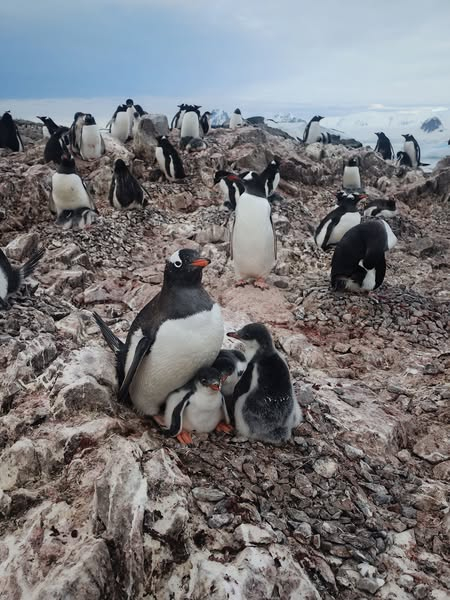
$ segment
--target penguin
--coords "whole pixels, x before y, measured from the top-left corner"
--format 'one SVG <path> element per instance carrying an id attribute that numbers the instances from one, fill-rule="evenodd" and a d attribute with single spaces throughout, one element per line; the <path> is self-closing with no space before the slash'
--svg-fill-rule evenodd
<path id="1" fill-rule="evenodd" d="M 361 181 L 359 169 L 357 160 L 354 157 L 349 159 L 348 164 L 344 167 L 343 176 L 343 182 L 342 186 L 344 190 L 350 192 L 354 191 L 357 192 L 361 190 Z"/>
<path id="2" fill-rule="evenodd" d="M 315 242 L 322 250 L 328 250 L 331 246 L 335 245 L 341 240 L 348 230 L 360 224 L 361 220 L 361 216 L 356 205 L 365 195 L 341 194 L 338 199 L 339 203 L 337 207 L 323 218 L 316 230 L 314 236 Z"/>
<path id="3" fill-rule="evenodd" d="M 320 121 L 325 117 L 319 116 L 314 116 L 309 122 L 306 126 L 303 135 L 303 141 L 307 144 L 318 142 L 322 140 L 321 134 Z"/>
<path id="4" fill-rule="evenodd" d="M 166 264 L 162 289 L 140 312 L 132 323 L 125 343 L 115 352 L 119 385 L 119 401 L 123 402 L 129 398 L 137 410 L 146 415 L 156 415 L 169 394 L 187 383 L 201 367 L 211 366 L 220 351 L 224 334 L 223 321 L 219 305 L 212 300 L 202 285 L 202 270 L 211 260 L 201 257 L 195 250 L 181 249 L 172 254 Z"/>
<path id="5" fill-rule="evenodd" d="M 189 152 L 198 152 L 207 149 L 208 145 L 203 139 L 199 138 L 195 138 L 188 136 L 180 139 L 180 148 Z"/>
<path id="6" fill-rule="evenodd" d="M 397 166 L 403 166 L 407 167 L 412 168 L 412 164 L 411 160 L 409 156 L 406 152 L 400 151 L 398 151 L 396 156 L 397 160 Z"/>
<path id="7" fill-rule="evenodd" d="M 378 139 L 375 149 L 375 152 L 379 152 L 385 160 L 390 160 L 394 159 L 394 151 L 391 143 L 388 137 L 382 132 L 374 132 Z"/>
<path id="8" fill-rule="evenodd" d="M 116 110 L 110 122 L 110 130 L 111 136 L 123 143 L 125 143 L 129 136 L 129 116 L 127 112 L 127 105 L 119 105 Z"/>
<path id="9" fill-rule="evenodd" d="M 177 151 L 169 141 L 166 136 L 160 136 L 156 139 L 158 140 L 158 145 L 155 151 L 155 157 L 161 170 L 169 181 L 173 181 L 177 179 L 181 179 L 186 177 L 183 165 Z"/>
<path id="10" fill-rule="evenodd" d="M 243 125 L 244 122 L 239 108 L 236 108 L 232 115 L 231 115 L 229 123 L 229 127 L 230 129 L 234 129 Z"/>
<path id="11" fill-rule="evenodd" d="M 51 195 L 54 211 L 57 215 L 57 224 L 61 225 L 64 229 L 73 228 L 83 228 L 93 223 L 96 219 L 97 212 L 94 202 L 88 193 L 83 181 L 80 176 L 76 173 L 75 161 L 73 157 L 67 154 L 63 154 L 56 173 L 52 175 L 52 190 Z"/>
<path id="12" fill-rule="evenodd" d="M 136 134 L 136 133 L 139 123 L 141 119 L 144 115 L 149 114 L 139 105 L 134 105 L 135 113 L 134 111 L 133 119 L 132 134 L 133 138 Z"/>
<path id="13" fill-rule="evenodd" d="M 420 149 L 419 145 L 416 139 L 410 134 L 401 134 L 405 139 L 403 151 L 407 154 L 410 160 L 412 168 L 417 168 L 421 164 L 420 160 L 421 156 Z"/>
<path id="14" fill-rule="evenodd" d="M 364 210 L 364 216 L 369 217 L 378 217 L 389 218 L 393 217 L 397 215 L 396 204 L 395 200 L 383 199 L 379 199 L 369 202 L 371 203 L 367 204 Z"/>
<path id="15" fill-rule="evenodd" d="M 398 240 L 387 223 L 380 219 L 370 219 L 350 229 L 336 246 L 332 259 L 331 270 L 331 288 L 338 291 L 348 290 L 358 292 L 371 291 L 378 288 L 383 282 L 386 269 L 385 252 L 393 248 Z"/>
<path id="16" fill-rule="evenodd" d="M 25 279 L 32 274 L 44 253 L 43 249 L 34 252 L 30 258 L 25 264 L 18 268 L 13 268 L 8 259 L 0 248 L 0 308 L 7 308 L 6 298 L 11 294 L 15 293 L 22 285 Z"/>
<path id="17" fill-rule="evenodd" d="M 265 188 L 263 180 L 259 177 L 244 182 L 245 190 L 240 196 L 236 204 L 235 218 L 231 236 L 231 256 L 236 274 L 239 279 L 236 285 L 245 285 L 247 279 L 254 279 L 254 285 L 263 288 L 268 287 L 264 280 L 276 263 L 276 238 L 271 216 L 271 207 L 265 195 Z"/>
<path id="18" fill-rule="evenodd" d="M 219 184 L 219 185 L 223 198 L 225 207 L 232 211 L 234 211 L 236 207 L 236 202 L 239 197 L 245 190 L 244 184 L 239 177 L 228 171 L 224 170 L 219 170 L 215 173 L 213 186 Z"/>
<path id="19" fill-rule="evenodd" d="M 62 155 L 68 152 L 68 146 L 70 145 L 69 134 L 69 127 L 60 126 L 54 131 L 48 140 L 44 149 L 44 159 L 45 163 L 52 162 L 56 164 L 60 164 Z"/>
<path id="20" fill-rule="evenodd" d="M 144 197 L 144 190 L 134 176 L 130 172 L 125 162 L 121 159 L 117 159 L 114 165 L 114 169 L 109 192 L 109 201 L 111 206 L 118 209 L 129 209 L 147 205 Z"/>
<path id="21" fill-rule="evenodd" d="M 74 154 L 80 154 L 81 131 L 84 124 L 86 114 L 81 112 L 75 112 L 74 119 L 69 131 L 70 151 Z"/>
<path id="22" fill-rule="evenodd" d="M 183 103 L 183 104 L 178 105 L 179 110 L 178 111 L 174 116 L 171 122 L 171 129 L 181 129 L 181 126 L 185 111 L 187 105 Z"/>
<path id="23" fill-rule="evenodd" d="M 43 129 L 42 127 L 43 138 L 46 139 L 50 138 L 52 134 L 56 132 L 59 127 L 52 119 L 46 116 L 38 116 L 35 118 L 37 118 L 43 122 Z"/>
<path id="24" fill-rule="evenodd" d="M 226 335 L 243 343 L 245 347 L 245 355 L 248 362 L 245 372 L 235 387 L 232 400 L 234 405 L 234 415 L 237 432 L 246 438 L 260 440 L 267 443 L 278 444 L 289 440 L 293 429 L 299 425 L 302 419 L 302 413 L 295 396 L 287 363 L 275 348 L 271 335 L 266 326 L 260 323 L 253 323 L 245 326 L 237 332 L 230 332 Z"/>
<path id="25" fill-rule="evenodd" d="M 81 129 L 80 142 L 80 155 L 83 160 L 92 160 L 101 157 L 105 152 L 105 146 L 104 141 L 94 117 L 90 114 L 85 115 L 84 123 Z"/>
<path id="26" fill-rule="evenodd" d="M 216 429 L 220 422 L 227 418 L 224 409 L 224 401 L 221 391 L 221 373 L 213 367 L 202 367 L 188 383 L 170 394 L 167 399 L 164 420 L 167 428 L 167 435 L 176 436 L 179 441 L 184 444 L 192 443 L 190 432 L 194 431 L 208 433 Z"/>
<path id="27" fill-rule="evenodd" d="M 200 124 L 203 135 L 207 135 L 209 132 L 211 128 L 211 112 L 207 111 L 205 111 L 201 117 L 200 120 Z"/>
<path id="28" fill-rule="evenodd" d="M 200 114 L 196 106 L 186 105 L 185 112 L 182 120 L 181 127 L 181 133 L 180 135 L 181 139 L 186 137 L 199 138 L 200 136 Z"/>
<path id="29" fill-rule="evenodd" d="M 8 148 L 15 152 L 21 152 L 25 149 L 18 129 L 9 111 L 6 111 L 0 119 L 0 148 Z"/>
<path id="30" fill-rule="evenodd" d="M 127 113 L 129 122 L 128 135 L 128 139 L 132 138 L 133 136 L 133 132 L 134 116 L 135 110 L 134 101 L 130 98 L 126 100 Z"/>
<path id="31" fill-rule="evenodd" d="M 260 174 L 265 183 L 266 197 L 270 198 L 277 188 L 280 180 L 280 161 L 274 158 Z"/>
<path id="32" fill-rule="evenodd" d="M 244 353 L 236 349 L 221 349 L 216 359 L 212 366 L 220 372 L 222 373 L 222 393 L 226 399 L 232 396 L 236 385 L 244 373 L 247 366 L 247 361 Z"/>

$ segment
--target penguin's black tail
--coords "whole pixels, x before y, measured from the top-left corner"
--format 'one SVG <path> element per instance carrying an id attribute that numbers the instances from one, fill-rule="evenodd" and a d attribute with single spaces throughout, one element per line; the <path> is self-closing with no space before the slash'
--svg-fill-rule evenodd
<path id="1" fill-rule="evenodd" d="M 94 310 L 92 314 L 94 319 L 99 327 L 102 334 L 106 342 L 110 348 L 114 353 L 118 353 L 125 345 L 111 330 L 98 314 Z"/>
<path id="2" fill-rule="evenodd" d="M 430 163 L 425 163 L 419 162 L 419 166 L 430 166 Z"/>
<path id="3" fill-rule="evenodd" d="M 38 263 L 44 254 L 44 249 L 40 249 L 34 253 L 31 257 L 24 265 L 20 267 L 20 277 L 21 281 L 22 281 L 32 274 Z"/>

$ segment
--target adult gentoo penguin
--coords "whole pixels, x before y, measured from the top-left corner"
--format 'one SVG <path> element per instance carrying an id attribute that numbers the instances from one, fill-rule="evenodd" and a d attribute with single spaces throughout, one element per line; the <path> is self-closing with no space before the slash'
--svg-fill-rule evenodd
<path id="1" fill-rule="evenodd" d="M 385 199 L 378 199 L 372 201 L 365 206 L 364 212 L 364 216 L 371 217 L 378 217 L 389 218 L 393 217 L 397 215 L 396 204 L 395 200 Z"/>
<path id="2" fill-rule="evenodd" d="M 0 119 L 0 148 L 8 148 L 15 152 L 21 151 L 25 150 L 23 144 L 18 128 L 9 111 L 6 111 Z"/>
<path id="3" fill-rule="evenodd" d="M 359 292 L 364 291 L 371 291 L 379 287 L 384 279 L 386 267 L 385 252 L 393 248 L 398 240 L 387 223 L 380 219 L 372 219 L 354 227 L 348 231 L 336 247 L 333 255 L 331 269 L 331 285 L 334 290 L 347 290 Z"/>
<path id="4" fill-rule="evenodd" d="M 44 253 L 43 249 L 34 252 L 30 258 L 25 264 L 18 268 L 13 268 L 8 259 L 0 248 L 0 308 L 6 308 L 6 297 L 19 290 L 26 278 L 32 274 L 38 263 Z"/>
<path id="5" fill-rule="evenodd" d="M 236 108 L 232 115 L 231 115 L 229 123 L 229 127 L 230 129 L 234 129 L 243 125 L 243 120 L 240 108 Z"/>
<path id="6" fill-rule="evenodd" d="M 231 172 L 224 170 L 219 170 L 215 173 L 213 186 L 218 184 L 223 196 L 224 206 L 233 212 L 236 207 L 236 203 L 241 193 L 245 191 L 244 185 L 240 178 Z"/>
<path id="7" fill-rule="evenodd" d="M 361 220 L 361 216 L 357 207 L 357 203 L 366 196 L 358 194 L 341 193 L 337 196 L 338 206 L 323 218 L 316 230 L 314 238 L 317 245 L 324 250 L 328 249 L 339 242 L 348 230 L 360 224 Z"/>
<path id="8" fill-rule="evenodd" d="M 260 177 L 254 177 L 249 181 L 244 180 L 245 191 L 240 195 L 236 205 L 235 218 L 231 236 L 231 256 L 236 274 L 240 280 L 236 285 L 244 285 L 249 278 L 255 280 L 254 285 L 261 287 L 267 287 L 264 278 L 269 274 L 276 262 L 276 238 L 271 217 L 271 208 L 266 196 L 264 182 Z"/>
<path id="9" fill-rule="evenodd" d="M 94 203 L 85 186 L 83 181 L 76 171 L 75 162 L 74 158 L 64 153 L 56 173 L 52 176 L 52 196 L 53 208 L 57 215 L 57 224 L 62 225 L 64 229 L 73 228 L 83 228 L 93 223 L 96 219 L 96 215 L 97 211 Z"/>
<path id="10" fill-rule="evenodd" d="M 121 209 L 126 209 L 135 208 L 139 206 L 145 206 L 144 191 L 140 184 L 130 172 L 125 162 L 121 159 L 117 159 L 114 165 L 114 169 L 109 194 L 109 202 L 114 208 Z"/>
<path id="11" fill-rule="evenodd" d="M 207 111 L 205 111 L 201 117 L 200 119 L 200 123 L 201 131 L 203 135 L 207 135 L 211 128 L 211 112 Z"/>
<path id="12" fill-rule="evenodd" d="M 298 426 L 302 419 L 302 413 L 295 396 L 287 363 L 277 351 L 274 346 L 271 335 L 267 328 L 262 323 L 252 323 L 235 332 L 227 333 L 228 336 L 244 343 L 245 349 L 245 354 L 248 364 L 242 377 L 236 385 L 233 396 L 235 422 L 238 433 L 247 438 L 260 440 L 269 443 L 278 444 L 288 440 L 291 436 L 292 429 Z"/>
<path id="13" fill-rule="evenodd" d="M 403 151 L 407 154 L 410 160 L 412 168 L 417 168 L 421 164 L 420 161 L 421 156 L 420 149 L 419 145 L 416 139 L 410 134 L 401 134 L 405 139 Z"/>
<path id="14" fill-rule="evenodd" d="M 182 161 L 175 148 L 169 141 L 166 136 L 160 136 L 156 139 L 158 140 L 158 145 L 155 151 L 155 157 L 159 166 L 159 167 L 169 181 L 173 181 L 177 179 L 181 179 L 186 177 Z"/>
<path id="15" fill-rule="evenodd" d="M 221 373 L 213 367 L 201 367 L 192 380 L 169 395 L 166 402 L 164 421 L 168 431 L 168 435 L 176 436 L 181 443 L 188 444 L 192 442 L 190 432 L 194 431 L 207 433 L 212 431 L 225 419 L 224 400 L 221 391 Z"/>
<path id="16" fill-rule="evenodd" d="M 69 137 L 69 128 L 62 126 L 57 128 L 48 139 L 44 151 L 44 158 L 45 162 L 53 162 L 56 164 L 60 164 L 62 155 L 68 152 L 68 148 L 70 144 Z"/>
<path id="17" fill-rule="evenodd" d="M 375 149 L 375 152 L 379 152 L 385 160 L 392 160 L 394 157 L 394 151 L 391 143 L 388 137 L 382 132 L 374 132 L 378 139 Z"/>
<path id="18" fill-rule="evenodd" d="M 193 250 L 182 249 L 175 252 L 166 263 L 162 289 L 140 312 L 131 325 L 125 345 L 121 346 L 116 353 L 120 389 L 119 400 L 123 401 L 130 397 L 133 404 L 143 414 L 156 415 L 169 394 L 187 383 L 201 367 L 211 366 L 220 351 L 224 333 L 223 322 L 219 305 L 212 300 L 202 285 L 202 269 L 211 262 Z"/>
<path id="19" fill-rule="evenodd" d="M 127 105 L 119 105 L 116 110 L 110 122 L 110 130 L 111 136 L 123 143 L 125 143 L 129 137 L 130 129 L 128 109 Z"/>
<path id="20" fill-rule="evenodd" d="M 80 149 L 81 133 L 83 125 L 85 120 L 86 114 L 82 112 L 75 112 L 74 119 L 69 132 L 70 149 L 73 154 L 80 154 Z"/>
<path id="21" fill-rule="evenodd" d="M 359 169 L 357 159 L 353 157 L 349 159 L 347 166 L 345 165 L 343 173 L 343 184 L 342 186 L 344 190 L 350 192 L 354 191 L 357 192 L 361 190 L 361 181 Z"/>
<path id="22" fill-rule="evenodd" d="M 52 134 L 56 132 L 59 127 L 52 119 L 46 116 L 37 116 L 37 118 L 43 122 L 43 129 L 42 127 L 43 138 L 50 138 Z"/>
<path id="23" fill-rule="evenodd" d="M 280 164 L 279 160 L 274 158 L 261 173 L 261 177 L 264 181 L 265 186 L 266 196 L 268 198 L 273 194 L 278 186 L 280 179 Z"/>
<path id="24" fill-rule="evenodd" d="M 80 154 L 83 160 L 92 160 L 98 158 L 104 154 L 105 150 L 105 145 L 98 126 L 96 123 L 95 118 L 90 114 L 85 114 L 84 123 L 81 129 L 80 144 Z"/>
<path id="25" fill-rule="evenodd" d="M 181 125 L 181 131 L 180 135 L 181 139 L 186 137 L 199 138 L 200 136 L 200 116 L 199 107 L 196 105 L 186 105 Z"/>
<path id="26" fill-rule="evenodd" d="M 321 141 L 322 137 L 321 134 L 320 121 L 325 117 L 319 116 L 314 116 L 309 122 L 306 126 L 303 135 L 303 141 L 307 144 L 309 144 Z"/>
<path id="27" fill-rule="evenodd" d="M 181 103 L 183 104 L 178 105 L 179 110 L 177 112 L 174 116 L 171 122 L 171 129 L 181 129 L 182 120 L 185 113 L 186 108 L 187 104 Z"/>

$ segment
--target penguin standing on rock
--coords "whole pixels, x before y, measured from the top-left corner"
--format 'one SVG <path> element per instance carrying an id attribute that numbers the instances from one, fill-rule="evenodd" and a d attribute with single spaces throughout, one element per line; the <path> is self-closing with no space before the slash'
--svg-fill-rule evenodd
<path id="1" fill-rule="evenodd" d="M 90 114 L 85 114 L 84 123 L 81 129 L 80 142 L 80 155 L 83 160 L 92 160 L 101 157 L 105 151 L 105 145 L 98 126 L 96 123 L 95 118 Z"/>
<path id="2" fill-rule="evenodd" d="M 127 113 L 129 122 L 128 133 L 128 138 L 132 138 L 133 137 L 133 133 L 134 115 L 136 111 L 134 104 L 134 102 L 131 98 L 126 100 Z"/>
<path id="3" fill-rule="evenodd" d="M 125 143 L 129 137 L 129 132 L 130 130 L 128 108 L 126 105 L 119 105 L 116 110 L 110 122 L 110 130 L 111 136 L 118 140 L 122 143 Z"/>
<path id="4" fill-rule="evenodd" d="M 169 141 L 166 136 L 161 136 L 157 138 L 158 142 L 158 145 L 155 151 L 155 156 L 160 169 L 169 181 L 185 178 L 186 176 L 181 159 L 173 145 Z"/>
<path id="5" fill-rule="evenodd" d="M 280 180 L 280 163 L 278 159 L 273 159 L 261 173 L 261 177 L 265 183 L 266 197 L 270 198 L 277 188 Z"/>
<path id="6" fill-rule="evenodd" d="M 369 202 L 371 203 L 367 204 L 364 210 L 364 216 L 369 217 L 376 217 L 391 218 L 397 215 L 396 204 L 395 200 L 383 199 L 380 199 Z"/>
<path id="7" fill-rule="evenodd" d="M 328 250 L 331 246 L 335 245 L 341 240 L 348 230 L 360 224 L 361 220 L 361 216 L 356 205 L 361 199 L 366 197 L 364 195 L 354 194 L 340 193 L 337 199 L 339 204 L 336 208 L 323 218 L 316 230 L 314 238 L 317 245 L 324 250 Z"/>
<path id="8" fill-rule="evenodd" d="M 46 139 L 50 138 L 52 134 L 56 132 L 58 130 L 59 126 L 50 118 L 46 116 L 37 116 L 37 118 L 41 120 L 43 123 L 42 134 L 43 132 L 43 138 Z"/>
<path id="9" fill-rule="evenodd" d="M 310 144 L 321 141 L 322 137 L 320 125 L 320 121 L 325 117 L 319 116 L 314 116 L 309 122 L 306 126 L 303 135 L 303 140 L 305 144 Z"/>
<path id="10" fill-rule="evenodd" d="M 77 228 L 82 229 L 92 224 L 97 219 L 97 211 L 94 203 L 86 188 L 82 179 L 77 173 L 74 158 L 64 153 L 57 171 L 52 178 L 52 190 L 51 195 L 53 206 L 50 206 L 57 215 L 57 224 L 62 226 L 64 229 Z"/>
<path id="11" fill-rule="evenodd" d="M 235 218 L 231 236 L 231 255 L 235 271 L 239 279 L 236 285 L 245 285 L 248 279 L 253 279 L 255 286 L 263 288 L 268 287 L 264 280 L 275 265 L 276 259 L 276 238 L 271 215 L 271 208 L 266 196 L 266 192 L 264 182 L 261 177 L 256 176 L 249 180 L 243 180 L 245 190 L 240 196 L 236 205 Z"/>
<path id="12" fill-rule="evenodd" d="M 180 135 L 181 139 L 188 137 L 195 138 L 200 138 L 200 116 L 199 107 L 196 105 L 185 105 L 185 110 L 181 125 L 181 131 Z"/>
<path id="13" fill-rule="evenodd" d="M 169 394 L 189 382 L 200 368 L 211 366 L 219 353 L 224 335 L 223 322 L 219 305 L 212 301 L 202 284 L 202 269 L 211 262 L 193 250 L 182 249 L 175 252 L 166 263 L 162 290 L 140 312 L 131 325 L 125 345 L 114 343 L 115 337 L 112 333 L 105 338 L 109 346 L 119 346 L 116 356 L 119 385 L 119 401 L 125 401 L 129 397 L 137 410 L 146 415 L 156 415 Z M 109 328 L 105 324 L 102 333 Z"/>
<path id="14" fill-rule="evenodd" d="M 341 291 L 347 290 L 356 292 L 371 291 L 378 288 L 384 280 L 386 268 L 385 252 L 393 248 L 398 240 L 387 223 L 380 219 L 372 219 L 354 227 L 348 231 L 336 247 L 333 255 L 331 269 L 331 285 L 334 290 Z"/>
<path id="15" fill-rule="evenodd" d="M 240 108 L 236 108 L 232 115 L 231 115 L 229 123 L 229 128 L 232 129 L 236 129 L 237 127 L 241 127 L 244 123 L 241 112 Z"/>
<path id="16" fill-rule="evenodd" d="M 232 211 L 236 210 L 236 204 L 239 197 L 245 190 L 244 184 L 239 177 L 228 171 L 224 170 L 219 170 L 215 172 L 214 185 L 220 184 L 219 185 L 223 198 L 225 207 Z"/>
<path id="17" fill-rule="evenodd" d="M 359 169 L 357 160 L 353 157 L 354 158 L 349 159 L 348 164 L 344 167 L 343 176 L 343 184 L 342 186 L 345 191 L 352 192 L 357 192 L 361 191 L 361 181 Z"/>
<path id="18" fill-rule="evenodd" d="M 141 206 L 145 206 L 144 191 L 140 184 L 130 172 L 125 162 L 121 159 L 115 161 L 113 174 L 109 194 L 109 201 L 112 207 L 119 209 L 129 209 Z"/>
<path id="19" fill-rule="evenodd" d="M 48 140 L 44 149 L 44 159 L 46 163 L 53 162 L 56 164 L 60 164 L 63 153 L 68 153 L 68 147 L 70 143 L 69 138 L 69 128 L 62 126 L 54 131 Z"/>
<path id="20" fill-rule="evenodd" d="M 173 392 L 167 398 L 164 421 L 170 436 L 176 436 L 181 443 L 188 444 L 192 443 L 190 432 L 195 431 L 209 433 L 215 429 L 222 430 L 229 430 L 227 425 L 224 429 L 222 421 L 227 418 L 224 409 L 224 401 L 221 391 L 221 373 L 213 367 L 203 367 L 196 374 L 193 379 L 184 386 Z"/>
<path id="21" fill-rule="evenodd" d="M 377 132 L 374 134 L 378 137 L 377 143 L 375 148 L 375 152 L 379 152 L 385 160 L 392 160 L 394 157 L 394 151 L 391 143 L 388 137 L 382 132 Z"/>
<path id="22" fill-rule="evenodd" d="M 0 308 L 7 308 L 6 297 L 16 292 L 22 285 L 25 279 L 32 274 L 44 253 L 43 249 L 34 252 L 28 261 L 19 268 L 13 268 L 8 259 L 0 248 Z"/>
<path id="23" fill-rule="evenodd" d="M 86 114 L 81 112 L 75 113 L 73 122 L 70 128 L 69 135 L 70 147 L 70 151 L 74 154 L 80 155 L 81 132 L 85 121 Z"/>
<path id="24" fill-rule="evenodd" d="M 239 340 L 245 347 L 245 354 L 248 364 L 242 377 L 236 386 L 233 394 L 234 414 L 237 432 L 246 438 L 255 439 L 274 444 L 279 444 L 290 439 L 293 429 L 299 425 L 302 419 L 302 413 L 294 393 L 288 366 L 285 361 L 275 348 L 271 335 L 267 328 L 262 323 L 252 323 L 235 332 L 226 333 L 228 337 Z"/>
<path id="25" fill-rule="evenodd" d="M 200 124 L 202 132 L 203 135 L 207 135 L 209 132 L 211 128 L 211 114 L 209 111 L 205 111 L 201 117 L 200 120 Z"/>
<path id="26" fill-rule="evenodd" d="M 15 152 L 21 152 L 25 149 L 18 129 L 9 111 L 6 111 L 0 119 L 0 148 L 8 148 Z"/>
<path id="27" fill-rule="evenodd" d="M 422 164 L 420 163 L 421 156 L 420 147 L 416 139 L 410 134 L 401 134 L 405 139 L 404 146 L 403 150 L 409 158 L 411 163 L 412 168 L 415 169 Z"/>

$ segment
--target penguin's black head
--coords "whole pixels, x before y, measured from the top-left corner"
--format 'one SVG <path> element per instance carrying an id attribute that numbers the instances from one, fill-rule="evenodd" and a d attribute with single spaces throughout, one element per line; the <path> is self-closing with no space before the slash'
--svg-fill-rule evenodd
<path id="1" fill-rule="evenodd" d="M 87 125 L 95 125 L 96 123 L 95 119 L 92 114 L 87 114 L 85 115 L 84 124 Z"/>
<path id="2" fill-rule="evenodd" d="M 245 345 L 245 355 L 248 361 L 259 351 L 262 352 L 273 351 L 273 343 L 271 335 L 269 331 L 265 325 L 261 323 L 253 323 L 247 325 L 235 332 L 231 332 L 227 333 L 227 336 L 240 341 Z"/>
<path id="3" fill-rule="evenodd" d="M 125 163 L 122 159 L 117 159 L 114 164 L 114 170 L 116 173 L 121 172 L 127 171 L 128 169 L 127 165 Z"/>
<path id="4" fill-rule="evenodd" d="M 352 157 L 353 158 L 350 158 L 348 162 L 348 166 L 358 166 L 358 163 L 356 158 Z"/>
<path id="5" fill-rule="evenodd" d="M 167 136 L 163 135 L 161 136 L 157 136 L 157 139 L 156 137 L 159 146 L 165 145 L 163 144 L 166 142 L 168 142 Z"/>
<path id="6" fill-rule="evenodd" d="M 8 111 L 4 113 L 1 120 L 5 123 L 9 123 L 13 122 L 13 119 L 10 113 L 10 111 Z"/>
<path id="7" fill-rule="evenodd" d="M 141 105 L 136 104 L 135 106 L 134 104 L 135 111 L 137 112 L 139 116 L 144 116 L 142 115 L 146 114 Z"/>
<path id="8" fill-rule="evenodd" d="M 218 184 L 221 180 L 222 179 L 227 176 L 232 174 L 231 172 L 224 170 L 217 170 L 214 177 L 214 185 Z"/>
<path id="9" fill-rule="evenodd" d="M 241 114 L 241 110 L 238 108 L 236 108 L 234 112 L 236 114 Z"/>
<path id="10" fill-rule="evenodd" d="M 130 99 L 130 98 L 126 100 L 126 104 L 128 108 L 129 107 L 133 106 L 134 103 L 132 99 Z"/>
<path id="11" fill-rule="evenodd" d="M 245 190 L 248 194 L 260 197 L 266 197 L 265 181 L 263 177 L 256 173 L 250 172 L 243 179 L 239 179 L 244 186 Z"/>
<path id="12" fill-rule="evenodd" d="M 164 275 L 164 283 L 170 285 L 180 285 L 193 286 L 201 284 L 203 268 L 209 264 L 210 260 L 201 256 L 196 250 L 186 249 L 181 249 L 173 253 L 171 257 L 167 260 Z"/>
<path id="13" fill-rule="evenodd" d="M 413 137 L 411 134 L 402 134 L 402 137 L 406 138 L 405 139 L 405 141 L 412 141 Z"/>
<path id="14" fill-rule="evenodd" d="M 76 172 L 76 165 L 74 157 L 67 153 L 63 153 L 58 169 L 58 172 L 67 174 Z"/>
<path id="15" fill-rule="evenodd" d="M 197 373 L 195 377 L 197 382 L 204 387 L 209 388 L 214 392 L 219 392 L 222 384 L 221 374 L 216 368 L 210 367 L 202 367 Z"/>
<path id="16" fill-rule="evenodd" d="M 395 200 L 391 200 L 389 199 L 385 201 L 386 208 L 389 210 L 394 211 L 396 210 L 396 204 Z"/>
<path id="17" fill-rule="evenodd" d="M 354 207 L 361 200 L 367 197 L 365 194 L 353 193 L 349 193 L 342 191 L 336 192 L 336 199 L 338 206 L 343 206 Z"/>
<path id="18" fill-rule="evenodd" d="M 313 117 L 312 121 L 317 121 L 317 122 L 323 119 L 325 117 L 317 115 Z"/>
<path id="19" fill-rule="evenodd" d="M 235 361 L 234 361 L 230 350 L 221 350 L 218 356 L 213 364 L 213 368 L 218 370 L 220 374 L 222 385 L 228 377 L 232 375 L 235 369 Z M 245 360 L 245 356 L 243 356 L 243 360 Z"/>
<path id="20" fill-rule="evenodd" d="M 86 116 L 85 115 L 85 113 L 81 112 L 76 112 L 74 116 L 74 122 L 75 122 L 82 117 Z"/>

